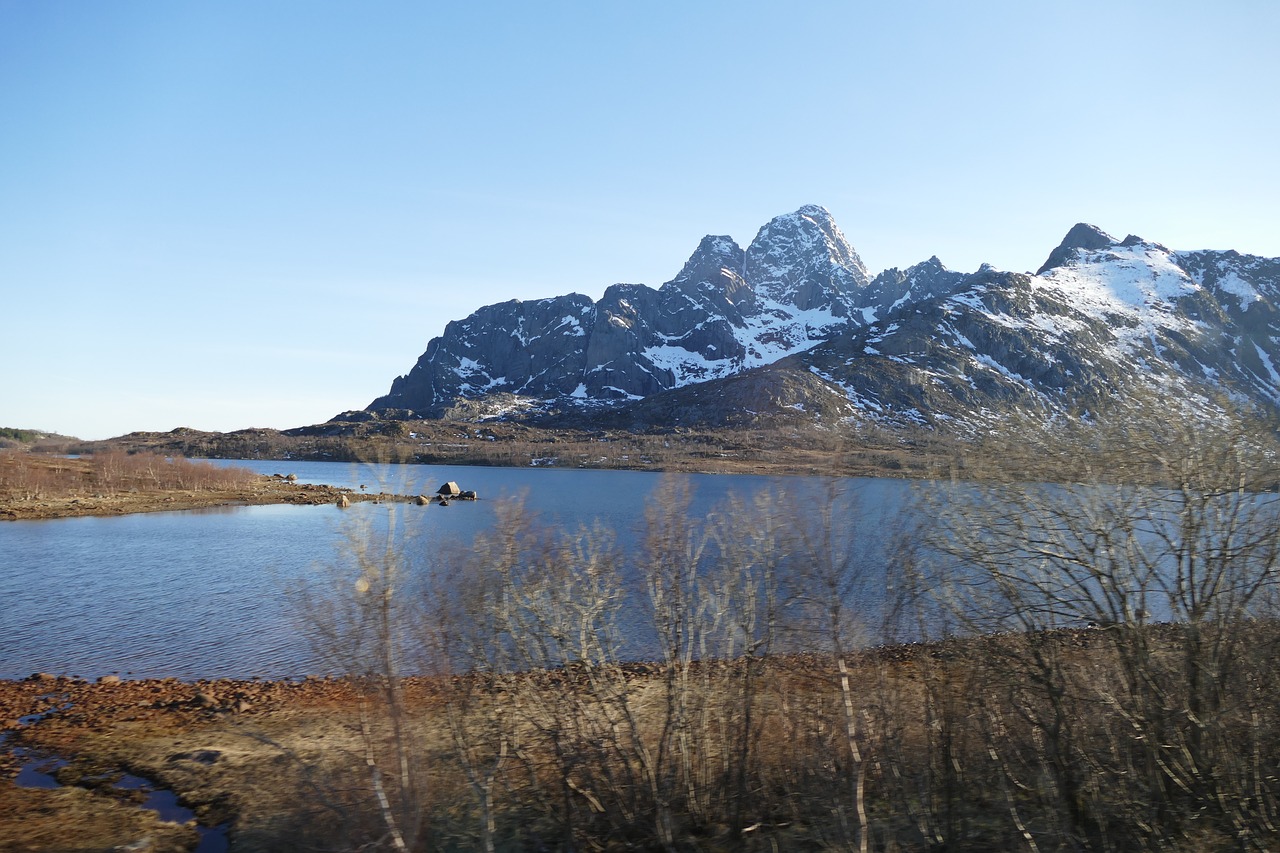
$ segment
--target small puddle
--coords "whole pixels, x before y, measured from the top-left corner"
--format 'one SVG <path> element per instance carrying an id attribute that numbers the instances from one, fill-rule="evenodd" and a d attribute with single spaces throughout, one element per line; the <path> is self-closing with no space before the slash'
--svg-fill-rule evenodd
<path id="1" fill-rule="evenodd" d="M 31 751 L 25 748 L 15 747 L 10 751 L 17 758 L 23 761 L 14 782 L 18 787 L 52 789 L 59 788 L 60 784 L 52 774 L 69 763 L 63 759 L 33 755 Z"/>
<path id="2" fill-rule="evenodd" d="M 114 784 L 115 789 L 123 791 L 142 791 L 146 793 L 146 798 L 139 806 L 154 811 L 160 819 L 169 822 L 185 824 L 196 819 L 193 811 L 179 804 L 177 796 L 174 792 L 157 786 L 149 780 L 126 772 Z M 225 825 L 207 827 L 197 824 L 196 829 L 200 836 L 200 840 L 194 853 L 225 853 L 228 849 Z"/>
<path id="3" fill-rule="evenodd" d="M 145 792 L 145 799 L 137 805 L 141 808 L 152 810 L 162 821 L 184 824 L 195 820 L 194 811 L 180 804 L 175 793 L 137 775 L 124 773 L 111 786 L 120 792 L 135 791 Z M 11 747 L 10 753 L 21 762 L 19 770 L 13 781 L 16 786 L 27 788 L 56 789 L 63 787 L 55 776 L 58 770 L 69 765 L 69 761 L 60 757 L 37 752 L 26 747 Z M 200 839 L 193 853 L 225 853 L 229 850 L 225 824 L 209 827 L 195 823 Z M 19 725 L 32 725 L 60 709 L 56 708 L 42 713 L 19 718 Z M 9 732 L 0 732 L 0 749 L 9 741 Z"/>

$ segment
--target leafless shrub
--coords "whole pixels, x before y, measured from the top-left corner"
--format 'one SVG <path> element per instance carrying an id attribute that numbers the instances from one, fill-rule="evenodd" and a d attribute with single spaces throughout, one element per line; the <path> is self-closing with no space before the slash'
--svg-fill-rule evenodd
<path id="1" fill-rule="evenodd" d="M 937 522 L 930 545 L 952 561 L 939 565 L 932 583 L 966 633 L 1017 632 L 987 647 L 990 655 L 979 663 L 987 679 L 972 696 L 991 751 L 998 751 L 1001 775 L 1039 820 L 1018 830 L 1057 844 L 1090 848 L 1268 847 L 1274 835 L 1276 761 L 1243 744 L 1258 743 L 1274 704 L 1276 684 L 1269 667 L 1259 667 L 1253 652 L 1274 616 L 1280 553 L 1280 499 L 1263 488 L 1276 480 L 1268 437 L 1238 413 L 1227 411 L 1215 425 L 1184 425 L 1144 409 L 1126 409 L 1085 430 L 1025 436 L 1042 460 L 1071 453 L 1070 465 L 1089 480 L 1064 484 L 1006 482 L 933 494 L 925 512 Z M 1122 470 L 1139 471 L 1149 486 L 1113 482 Z"/>
<path id="2" fill-rule="evenodd" d="M 1119 424 L 1024 438 L 1039 461 L 1064 452 L 1079 473 L 1085 452 L 1100 452 L 1094 480 L 1054 486 L 990 478 L 982 485 L 923 489 L 923 527 L 902 532 L 884 566 L 873 563 L 848 516 L 860 511 L 838 480 L 800 507 L 782 488 L 730 500 L 706 515 L 697 513 L 686 479 L 665 477 L 650 501 L 629 555 L 619 552 L 614 531 L 589 526 L 567 531 L 545 524 L 519 499 L 500 506 L 493 530 L 441 560 L 426 589 L 409 590 L 406 557 L 431 543 L 369 548 L 383 534 L 367 530 L 345 556 L 346 581 L 313 608 L 343 669 L 358 676 L 380 721 L 363 733 L 366 842 L 411 848 L 413 840 L 471 848 L 971 850 L 1259 850 L 1275 847 L 1280 773 L 1280 681 L 1271 665 L 1280 642 L 1274 604 L 1280 547 L 1280 502 L 1258 486 L 1275 479 L 1266 439 L 1241 420 L 1187 434 L 1164 423 L 1143 427 L 1131 411 Z M 396 691 L 408 661 L 452 672 L 438 702 L 419 713 Z M 927 642 L 887 647 L 879 607 L 917 617 L 914 629 Z M 1121 465 L 1154 485 L 1112 484 Z M 651 640 L 647 663 L 631 660 L 637 633 Z M 425 780 L 452 787 L 433 797 Z M 435 731 L 432 751 L 417 738 Z"/>

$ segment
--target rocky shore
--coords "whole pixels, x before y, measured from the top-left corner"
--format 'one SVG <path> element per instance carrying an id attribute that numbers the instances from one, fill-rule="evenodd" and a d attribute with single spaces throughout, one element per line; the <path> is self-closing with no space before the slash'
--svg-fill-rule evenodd
<path id="1" fill-rule="evenodd" d="M 510 768 L 500 805 L 510 838 L 545 837 L 557 827 L 547 796 L 566 775 L 557 755 L 566 755 L 592 797 L 629 796 L 630 788 L 609 789 L 607 782 L 629 766 L 630 739 L 610 740 L 626 727 L 590 728 L 601 714 L 628 709 L 644 738 L 660 738 L 671 680 L 662 663 L 635 662 L 594 669 L 570 666 L 501 675 L 485 672 L 387 681 L 313 677 L 291 680 L 83 679 L 44 674 L 0 682 L 0 851 L 192 851 L 212 836 L 237 853 L 362 848 L 354 840 L 381 837 L 385 829 L 377 792 L 404 759 L 423 786 L 413 807 L 428 817 L 440 849 L 476 849 L 476 767 Z M 933 725 L 964 738 L 955 752 L 977 786 L 961 805 L 993 827 L 999 814 L 989 755 L 966 699 L 977 690 L 988 711 L 1024 672 L 1009 665 L 1050 647 L 1059 665 L 1083 680 L 1107 677 L 1115 640 L 1109 630 L 1080 628 L 1032 636 L 1004 635 L 869 648 L 840 660 L 817 653 L 693 663 L 682 698 L 713 714 L 696 736 L 719 756 L 718 721 L 733 719 L 750 676 L 760 736 L 753 761 L 762 778 L 787 780 L 786 803 L 806 810 L 771 827 L 776 844 L 746 849 L 823 849 L 815 840 L 829 830 L 825 797 L 836 791 L 831 757 L 841 755 L 844 705 L 881 709 L 892 726 L 862 730 L 863 742 L 914 787 L 931 766 Z M 116 784 L 123 773 L 138 777 L 191 811 L 188 819 L 166 822 L 139 805 L 139 795 Z M 1178 626 L 1153 626 L 1147 639 L 1156 650 L 1176 646 Z M 1009 752 L 1036 744 L 1034 727 L 1000 735 Z M 629 818 L 598 830 L 602 850 L 616 833 L 646 830 Z M 890 821 L 899 794 L 888 788 L 878 807 Z M 721 823 L 713 845 L 690 844 L 687 849 L 729 849 Z M 963 849 L 1013 849 L 1008 833 L 1000 844 Z M 45 775 L 32 788 L 32 764 L 39 761 Z M 879 775 L 877 786 L 891 786 L 895 777 Z M 574 753 L 556 753 L 555 746 L 576 745 Z M 1001 704 L 1002 719 L 1017 719 Z M 1235 849 L 1208 845 L 1185 849 Z"/>
<path id="2" fill-rule="evenodd" d="M 39 672 L 21 680 L 0 680 L 0 852 L 87 850 L 193 851 L 198 843 L 197 826 L 163 822 L 111 786 L 122 773 L 135 774 L 174 794 L 193 813 L 200 829 L 224 833 L 234 851 L 278 851 L 292 846 L 308 829 L 290 822 L 305 819 L 315 802 L 340 796 L 328 787 L 369 784 L 360 770 L 366 745 L 360 734 L 370 712 L 377 717 L 380 698 L 357 680 L 313 676 L 295 680 L 233 680 L 123 679 L 109 675 L 94 681 Z M 398 682 L 399 700 L 414 719 L 425 721 L 420 748 L 437 759 L 457 750 L 445 707 L 482 694 L 483 676 L 406 677 Z M 551 696 L 566 696 L 586 688 L 579 671 L 561 669 L 528 673 L 529 684 Z M 41 788 L 18 785 L 19 773 L 35 756 L 58 758 L 61 766 L 49 772 L 59 787 Z M 663 678 L 660 664 L 634 662 L 621 667 L 631 688 L 643 692 Z M 808 685 L 830 664 L 816 657 L 800 655 L 789 658 L 786 668 Z M 911 650 L 905 647 L 869 653 L 860 665 L 904 664 Z M 447 777 L 441 796 L 465 798 L 466 780 Z"/>
<path id="3" fill-rule="evenodd" d="M 176 795 L 179 803 L 192 810 L 201 828 L 234 826 L 240 837 L 235 849 L 252 849 L 256 823 L 284 810 L 279 803 L 296 792 L 279 780 L 294 778 L 282 765 L 304 750 L 344 749 L 359 702 L 356 686 L 344 680 L 312 678 L 296 681 L 223 680 L 183 682 L 176 679 L 122 680 L 110 675 L 95 682 L 38 673 L 22 680 L 0 682 L 0 851 L 107 850 L 189 851 L 199 842 L 196 825 L 166 822 L 138 806 L 139 795 L 117 790 L 111 784 L 124 773 L 135 774 Z M 57 757 L 61 766 L 49 772 L 58 787 L 30 787 L 18 784 L 19 772 L 36 757 Z M 405 690 L 417 705 L 431 694 L 429 679 L 409 679 Z"/>

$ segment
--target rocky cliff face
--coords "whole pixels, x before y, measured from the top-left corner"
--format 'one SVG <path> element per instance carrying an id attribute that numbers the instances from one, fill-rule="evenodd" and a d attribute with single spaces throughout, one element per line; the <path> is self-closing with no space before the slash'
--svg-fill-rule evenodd
<path id="1" fill-rule="evenodd" d="M 563 398 L 583 404 L 636 400 L 660 391 L 731 375 L 815 345 L 862 319 L 859 311 L 869 280 L 860 258 L 823 207 L 808 206 L 767 223 L 745 251 L 727 236 L 706 236 L 677 276 L 657 290 L 638 284 L 614 284 L 597 303 L 579 295 L 487 306 L 466 319 L 449 323 L 408 374 L 395 380 L 389 394 L 374 401 L 369 410 L 410 410 L 436 417 L 455 400 L 508 392 L 541 401 Z"/>
<path id="2" fill-rule="evenodd" d="M 922 299 L 903 301 L 863 328 L 853 329 L 779 368 L 809 370 L 839 388 L 850 402 L 849 416 L 883 421 L 969 428 L 996 419 L 1011 409 L 1049 413 L 1088 410 L 1116 394 L 1149 393 L 1165 401 L 1173 418 L 1210 405 L 1215 395 L 1232 394 L 1273 409 L 1280 401 L 1280 340 L 1275 307 L 1280 294 L 1280 262 L 1228 252 L 1176 252 L 1133 236 L 1120 241 L 1091 226 L 1075 226 L 1036 276 L 984 268 Z"/>
<path id="3" fill-rule="evenodd" d="M 819 419 L 848 419 L 972 429 L 1014 408 L 1043 412 L 1085 410 L 1109 395 L 1144 387 L 1171 400 L 1204 402 L 1224 391 L 1275 408 L 1280 402 L 1279 260 L 1215 251 L 1177 252 L 1133 236 L 1120 241 L 1091 225 L 1075 225 L 1035 275 L 982 268 L 971 275 L 947 270 L 936 257 L 903 270 L 891 269 L 872 277 L 825 209 L 808 206 L 768 222 L 745 250 L 728 237 L 706 236 L 677 276 L 656 290 L 636 283 L 611 286 L 597 303 L 582 295 L 487 306 L 464 320 L 451 322 L 410 371 L 368 410 L 438 417 L 464 403 L 474 416 L 553 409 L 650 425 L 694 420 L 715 423 L 749 420 L 785 409 Z"/>

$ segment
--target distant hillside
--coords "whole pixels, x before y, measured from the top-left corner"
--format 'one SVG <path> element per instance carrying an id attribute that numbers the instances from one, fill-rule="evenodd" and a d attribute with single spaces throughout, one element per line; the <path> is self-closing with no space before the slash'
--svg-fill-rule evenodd
<path id="1" fill-rule="evenodd" d="M 8 427 L 0 427 L 0 449 L 12 449 L 16 448 L 27 449 L 78 441 L 76 438 L 39 430 Z"/>
<path id="2" fill-rule="evenodd" d="M 657 429 L 653 430 L 541 428 L 513 421 L 492 421 L 482 424 L 440 420 L 390 420 L 370 417 L 364 420 L 344 420 L 287 430 L 251 429 L 222 433 L 180 428 L 167 432 L 136 432 L 108 440 L 71 444 L 67 451 L 84 455 L 116 450 L 189 457 L 279 460 L 278 473 L 288 473 L 291 460 L 310 460 L 367 464 L 393 463 L 580 468 L 773 474 L 931 477 L 953 471 L 959 450 L 943 437 L 920 431 L 861 429 L 855 435 L 823 429 L 800 421 L 787 428 Z"/>

